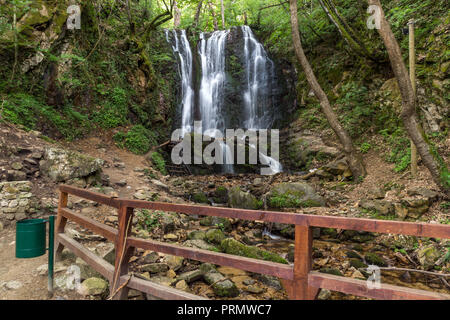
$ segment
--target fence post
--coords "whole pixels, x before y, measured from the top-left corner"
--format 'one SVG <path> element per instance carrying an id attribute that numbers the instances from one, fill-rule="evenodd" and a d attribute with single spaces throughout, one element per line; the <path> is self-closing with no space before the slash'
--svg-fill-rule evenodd
<path id="1" fill-rule="evenodd" d="M 59 241 L 58 234 L 60 233 L 64 233 L 64 230 L 67 222 L 67 218 L 65 218 L 62 214 L 62 208 L 66 208 L 67 207 L 68 199 L 68 194 L 69 193 L 60 191 L 56 223 L 55 244 L 55 259 L 57 262 L 60 258 L 60 255 L 64 247 Z"/>
<path id="2" fill-rule="evenodd" d="M 115 292 L 120 286 L 120 277 L 124 275 L 128 274 L 128 267 L 129 261 L 134 252 L 134 247 L 127 247 L 127 237 L 130 236 L 134 209 L 126 206 L 121 203 L 118 212 L 118 220 L 119 224 L 118 229 L 118 234 L 115 243 L 115 268 L 112 282 L 110 285 L 110 294 L 115 296 L 111 297 L 116 300 L 122 300 L 127 299 L 129 290 L 126 286 L 117 292 Z"/>
<path id="3" fill-rule="evenodd" d="M 295 228 L 295 240 L 294 263 L 294 278 L 291 291 L 291 299 L 296 300 L 315 300 L 319 290 L 320 289 L 308 286 L 308 276 L 312 266 L 312 244 L 313 240 L 312 227 L 296 225 Z"/>

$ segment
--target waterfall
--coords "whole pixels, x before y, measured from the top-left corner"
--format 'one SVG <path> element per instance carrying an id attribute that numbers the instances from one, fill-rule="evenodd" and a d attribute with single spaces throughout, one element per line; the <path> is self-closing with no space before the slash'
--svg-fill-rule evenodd
<path id="1" fill-rule="evenodd" d="M 201 59 L 201 68 L 202 74 L 200 90 L 200 109 L 203 127 L 203 131 L 210 129 L 217 129 L 223 133 L 226 128 L 223 119 L 222 111 L 223 105 L 223 94 L 225 82 L 225 44 L 228 31 L 215 31 L 207 40 L 205 33 L 200 33 L 199 55 Z"/>
<path id="2" fill-rule="evenodd" d="M 275 68 L 273 61 L 269 58 L 262 44 L 257 41 L 251 29 L 247 26 L 241 27 L 244 41 L 243 50 L 245 77 L 241 93 L 243 101 L 242 109 L 243 117 L 232 120 L 238 123 L 227 123 L 225 100 L 225 87 L 227 83 L 226 68 L 226 56 L 225 52 L 227 39 L 231 30 L 217 31 L 210 33 L 201 33 L 197 52 L 200 62 L 201 73 L 200 86 L 198 94 L 198 108 L 200 112 L 202 123 L 201 133 L 208 131 L 209 135 L 213 138 L 218 136 L 219 131 L 223 137 L 227 128 L 264 129 L 270 129 L 274 121 L 274 111 L 275 103 L 273 89 L 276 85 Z M 194 119 L 193 58 L 190 45 L 187 39 L 185 30 L 177 31 L 166 31 L 166 39 L 172 46 L 173 51 L 179 62 L 179 67 L 182 83 L 182 94 L 180 107 L 182 134 L 191 132 L 195 130 L 193 125 Z M 233 173 L 233 153 L 227 144 L 219 140 L 224 159 L 223 172 Z M 280 163 L 266 154 L 259 152 L 260 163 L 268 166 L 273 174 L 283 171 Z M 256 145 L 250 144 L 249 148 L 257 150 Z"/>
<path id="3" fill-rule="evenodd" d="M 170 31 L 174 38 L 171 42 L 169 38 L 169 30 L 165 30 L 166 38 L 167 42 L 171 43 L 173 51 L 177 56 L 179 61 L 179 71 L 181 76 L 182 84 L 181 88 L 182 90 L 182 96 L 180 108 L 181 112 L 181 127 L 182 131 L 181 135 L 184 136 L 184 134 L 192 131 L 194 108 L 194 104 L 193 75 L 193 67 L 192 52 L 189 43 L 187 39 L 185 30 L 181 30 L 181 35 L 179 36 L 175 30 Z"/>
<path id="4" fill-rule="evenodd" d="M 246 118 L 244 122 L 244 126 L 249 129 L 266 129 L 271 127 L 273 120 L 271 114 L 273 110 L 272 92 L 272 82 L 274 78 L 274 63 L 268 56 L 263 46 L 255 37 L 249 26 L 241 26 L 244 39 L 244 50 L 246 73 L 246 89 L 244 92 L 244 99 L 246 114 Z"/>
<path id="5" fill-rule="evenodd" d="M 226 77 L 225 70 L 225 49 L 226 39 L 229 31 L 215 31 L 207 40 L 205 32 L 200 34 L 199 54 L 201 61 L 201 67 L 202 75 L 200 89 L 199 93 L 200 97 L 199 102 L 200 111 L 202 119 L 203 131 L 215 132 L 211 129 L 219 130 L 224 137 L 226 126 L 224 121 L 223 106 L 224 106 L 223 95 Z M 222 141 L 220 141 L 223 155 L 223 168 L 226 173 L 234 173 L 232 153 L 228 146 Z M 212 133 L 212 138 L 216 135 Z"/>
<path id="6" fill-rule="evenodd" d="M 244 57 L 245 55 L 247 89 L 244 93 L 244 100 L 246 112 L 246 118 L 243 125 L 248 129 L 266 129 L 271 127 L 273 123 L 273 118 L 271 115 L 274 107 L 272 97 L 272 82 L 274 78 L 274 63 L 268 56 L 263 46 L 255 37 L 249 26 L 241 26 L 244 38 Z M 277 173 L 282 171 L 282 165 L 274 159 L 260 152 L 259 157 L 262 164 L 269 166 L 273 174 Z M 250 147 L 256 149 L 256 146 L 250 144 Z"/>

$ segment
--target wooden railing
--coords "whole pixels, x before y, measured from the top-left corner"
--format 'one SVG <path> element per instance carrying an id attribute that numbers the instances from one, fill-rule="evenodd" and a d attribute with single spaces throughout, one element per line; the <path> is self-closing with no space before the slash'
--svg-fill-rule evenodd
<path id="1" fill-rule="evenodd" d="M 125 299 L 130 288 L 164 299 L 205 299 L 198 296 L 128 275 L 128 265 L 135 248 L 140 248 L 214 264 L 232 267 L 251 272 L 275 276 L 281 279 L 290 299 L 303 300 L 315 299 L 321 287 L 322 288 L 349 294 L 378 299 L 450 299 L 450 295 L 440 293 L 384 284 L 374 290 L 368 287 L 366 281 L 320 273 L 312 271 L 312 227 L 321 227 L 415 236 L 421 237 L 450 238 L 450 225 L 445 225 L 326 216 L 267 211 L 261 211 L 153 202 L 115 198 L 65 185 L 61 185 L 56 230 L 56 256 L 60 254 L 65 246 L 109 280 L 111 292 L 115 299 Z M 181 246 L 162 242 L 131 237 L 131 224 L 134 209 L 143 209 L 158 210 L 188 214 L 282 223 L 295 225 L 295 246 L 293 266 Z M 97 256 L 63 233 L 68 219 L 114 242 L 116 255 L 114 266 Z M 116 208 L 118 212 L 118 230 L 81 215 L 67 208 L 68 194 Z"/>

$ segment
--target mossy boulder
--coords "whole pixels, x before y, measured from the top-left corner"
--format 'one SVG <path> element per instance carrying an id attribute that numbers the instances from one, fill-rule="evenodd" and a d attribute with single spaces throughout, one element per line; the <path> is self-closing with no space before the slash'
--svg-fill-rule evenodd
<path id="1" fill-rule="evenodd" d="M 215 203 L 227 203 L 228 201 L 228 190 L 227 188 L 223 186 L 218 186 L 214 192 L 214 196 L 213 199 Z"/>
<path id="2" fill-rule="evenodd" d="M 325 206 L 325 202 L 324 198 L 317 194 L 313 188 L 306 183 L 300 182 L 294 183 L 282 183 L 275 186 L 266 196 L 266 204 L 271 208 L 290 208 L 313 207 L 321 207 Z"/>
<path id="3" fill-rule="evenodd" d="M 235 284 L 235 283 L 228 279 L 220 273 L 214 270 L 212 270 L 207 273 L 204 276 L 205 281 L 210 285 L 212 285 L 213 290 L 216 295 L 220 297 L 235 297 L 239 295 L 239 290 Z"/>
<path id="4" fill-rule="evenodd" d="M 370 265 L 376 265 L 382 267 L 383 267 L 387 266 L 387 262 L 381 257 L 375 253 L 374 253 L 368 252 L 370 253 L 366 253 L 364 257 L 365 257 L 366 262 Z"/>
<path id="5" fill-rule="evenodd" d="M 208 242 L 219 245 L 226 237 L 224 233 L 219 229 L 211 229 L 206 232 L 206 236 L 205 237 Z"/>
<path id="6" fill-rule="evenodd" d="M 189 233 L 187 238 L 189 239 L 187 240 L 205 240 L 206 234 L 204 231 L 198 230 L 196 230 Z"/>
<path id="7" fill-rule="evenodd" d="M 209 204 L 209 201 L 205 193 L 200 191 L 201 192 L 197 192 L 192 195 L 192 200 L 197 203 Z"/>
<path id="8" fill-rule="evenodd" d="M 431 245 L 418 249 L 417 252 L 417 257 L 421 265 L 426 269 L 428 269 L 432 268 L 441 255 L 439 251 L 435 246 Z"/>
<path id="9" fill-rule="evenodd" d="M 256 247 L 246 245 L 232 238 L 227 238 L 221 242 L 220 246 L 223 252 L 225 253 L 257 259 L 269 261 L 286 264 L 289 264 L 285 259 L 274 253 L 266 251 Z"/>
<path id="10" fill-rule="evenodd" d="M 242 191 L 238 186 L 236 186 L 231 189 L 229 193 L 229 206 L 233 208 L 249 209 L 253 210 L 257 210 L 261 208 L 263 204 L 262 201 L 259 200 L 253 195 L 251 193 Z"/>
<path id="11" fill-rule="evenodd" d="M 367 268 L 367 265 L 359 259 L 353 258 L 351 259 L 350 260 L 350 265 L 355 268 L 357 269 L 362 268 Z"/>
<path id="12" fill-rule="evenodd" d="M 82 154 L 75 152 L 57 148 L 45 148 L 44 160 L 40 162 L 40 169 L 55 182 L 61 182 L 77 178 L 83 178 L 101 171 L 104 161 L 100 159 L 98 159 Z"/>
<path id="13" fill-rule="evenodd" d="M 100 278 L 93 277 L 83 281 L 79 289 L 79 293 L 82 295 L 86 296 L 91 295 L 95 296 L 98 295 L 102 296 L 106 295 L 106 294 L 108 290 L 108 282 Z"/>

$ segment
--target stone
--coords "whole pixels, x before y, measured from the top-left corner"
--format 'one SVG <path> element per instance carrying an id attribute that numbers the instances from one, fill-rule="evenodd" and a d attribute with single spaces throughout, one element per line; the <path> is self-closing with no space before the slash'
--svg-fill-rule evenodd
<path id="1" fill-rule="evenodd" d="M 13 162 L 11 166 L 14 170 L 18 170 L 19 171 L 23 169 L 23 167 L 22 163 L 18 162 L 14 162 L 14 164 Z"/>
<path id="2" fill-rule="evenodd" d="M 268 286 L 276 290 L 282 290 L 282 286 L 278 278 L 268 275 L 258 274 L 256 276 L 259 281 L 267 286 Z"/>
<path id="3" fill-rule="evenodd" d="M 153 276 L 149 278 L 150 281 L 166 286 L 171 286 L 174 282 L 175 280 L 165 276 L 157 275 L 159 276 Z"/>
<path id="4" fill-rule="evenodd" d="M 93 296 L 100 295 L 105 295 L 108 289 L 108 282 L 100 278 L 98 278 L 93 277 L 87 279 L 82 282 L 79 289 L 78 288 L 78 293 L 84 296 L 93 295 Z"/>
<path id="5" fill-rule="evenodd" d="M 395 203 L 394 206 L 395 215 L 400 218 L 403 219 L 405 219 L 408 215 L 408 208 L 407 208 L 400 203 Z"/>
<path id="6" fill-rule="evenodd" d="M 192 201 L 194 201 L 196 203 L 209 204 L 209 201 L 205 193 L 201 191 L 196 191 L 192 196 Z"/>
<path id="7" fill-rule="evenodd" d="M 164 240 L 172 241 L 176 241 L 178 240 L 178 236 L 175 234 L 167 234 L 163 236 Z"/>
<path id="8" fill-rule="evenodd" d="M 263 204 L 253 195 L 251 193 L 242 191 L 238 186 L 234 186 L 229 192 L 229 198 L 228 202 L 230 207 L 235 208 L 257 210 L 261 208 Z"/>
<path id="9" fill-rule="evenodd" d="M 326 289 L 320 289 L 320 291 L 317 298 L 319 300 L 326 300 L 330 299 L 331 295 L 331 291 Z"/>
<path id="10" fill-rule="evenodd" d="M 232 238 L 228 238 L 221 242 L 221 247 L 223 252 L 229 254 L 241 256 L 263 260 L 275 262 L 286 264 L 289 264 L 285 259 L 274 253 L 260 249 L 260 248 L 243 244 Z"/>
<path id="11" fill-rule="evenodd" d="M 175 287 L 180 290 L 181 290 L 185 291 L 189 289 L 187 282 L 184 280 L 182 280 L 177 282 Z"/>
<path id="12" fill-rule="evenodd" d="M 146 264 L 150 264 L 155 263 L 159 260 L 159 256 L 157 252 L 145 252 L 142 258 L 142 263 Z M 167 264 L 167 261 L 163 261 L 166 262 Z M 170 264 L 169 265 L 170 267 Z"/>
<path id="13" fill-rule="evenodd" d="M 319 271 L 319 272 L 333 275 L 340 276 L 344 276 L 341 271 L 335 268 L 334 268 L 324 267 L 326 268 L 321 268 Z"/>
<path id="14" fill-rule="evenodd" d="M 203 274 L 205 274 L 213 270 L 213 271 L 217 271 L 216 270 L 215 266 L 209 263 L 203 263 L 203 264 L 199 266 L 201 267 L 199 269 L 201 270 Z"/>
<path id="15" fill-rule="evenodd" d="M 235 297 L 239 295 L 239 291 L 235 284 L 230 280 L 225 277 L 220 273 L 216 271 L 213 270 L 204 275 L 205 281 L 210 285 L 211 285 L 215 294 L 220 297 Z"/>
<path id="16" fill-rule="evenodd" d="M 383 199 L 385 196 L 385 192 L 382 188 L 378 187 L 376 187 L 372 189 L 368 192 L 369 199 Z"/>
<path id="17" fill-rule="evenodd" d="M 103 277 L 100 273 L 95 270 L 88 264 L 83 260 L 81 258 L 77 258 L 75 264 L 80 270 L 80 276 L 81 280 L 92 278 L 101 278 Z"/>
<path id="18" fill-rule="evenodd" d="M 214 192 L 214 196 L 213 199 L 215 203 L 228 203 L 229 195 L 228 189 L 223 186 L 218 186 Z"/>
<path id="19" fill-rule="evenodd" d="M 218 245 L 226 238 L 224 233 L 219 229 L 211 229 L 207 231 L 205 237 L 207 242 Z"/>
<path id="20" fill-rule="evenodd" d="M 103 255 L 103 259 L 112 265 L 115 265 L 115 256 L 116 258 L 115 248 L 111 248 Z"/>
<path id="21" fill-rule="evenodd" d="M 201 249 L 206 250 L 214 250 L 217 248 L 203 240 L 188 240 L 183 243 L 184 246 L 189 247 Z"/>
<path id="22" fill-rule="evenodd" d="M 254 285 L 251 285 L 247 287 L 246 291 L 247 291 L 254 294 L 259 294 L 264 292 L 264 289 L 258 286 Z"/>
<path id="23" fill-rule="evenodd" d="M 306 183 L 300 182 L 294 183 L 281 183 L 273 187 L 265 197 L 266 199 L 266 204 L 271 208 L 286 208 L 309 207 L 321 207 L 325 206 L 325 200 L 319 195 L 315 191 L 311 186 Z"/>
<path id="24" fill-rule="evenodd" d="M 158 180 L 154 179 L 153 178 L 150 182 L 154 185 L 167 192 L 170 192 L 170 188 L 165 184 Z"/>
<path id="25" fill-rule="evenodd" d="M 11 290 L 15 290 L 19 289 L 23 286 L 22 282 L 18 281 L 8 281 L 10 282 L 6 282 L 5 287 L 6 289 Z"/>
<path id="26" fill-rule="evenodd" d="M 369 211 L 376 212 L 382 215 L 386 215 L 393 214 L 395 211 L 394 206 L 391 202 L 383 200 L 370 200 L 364 199 L 359 202 L 360 207 Z"/>
<path id="27" fill-rule="evenodd" d="M 438 249 L 433 245 L 431 245 L 421 248 L 420 248 L 416 251 L 419 262 L 425 269 L 431 269 L 434 265 L 441 255 Z"/>
<path id="28" fill-rule="evenodd" d="M 184 258 L 182 257 L 170 255 L 166 255 L 163 259 L 163 262 L 167 264 L 172 270 L 177 271 L 183 266 Z"/>
<path id="29" fill-rule="evenodd" d="M 61 253 L 60 257 L 61 261 L 70 263 L 74 263 L 77 259 L 77 255 L 68 249 L 64 248 L 62 252 Z"/>
<path id="30" fill-rule="evenodd" d="M 197 269 L 192 271 L 186 272 L 178 276 L 178 280 L 184 280 L 188 283 L 190 283 L 200 279 L 203 277 L 203 273 L 201 270 Z"/>
<path id="31" fill-rule="evenodd" d="M 195 230 L 189 233 L 187 238 L 190 240 L 205 240 L 206 234 L 204 231 L 199 230 Z"/>
<path id="32" fill-rule="evenodd" d="M 44 160 L 40 161 L 40 169 L 55 182 L 61 182 L 76 178 L 83 178 L 100 171 L 104 163 L 103 160 L 94 158 L 86 155 L 75 152 L 57 148 L 51 147 L 45 149 L 44 154 Z"/>
<path id="33" fill-rule="evenodd" d="M 355 270 L 351 276 L 351 278 L 357 279 L 366 280 L 366 278 L 360 271 L 356 270 Z"/>
<path id="34" fill-rule="evenodd" d="M 21 171 L 15 170 L 8 170 L 7 173 L 7 180 L 10 181 L 23 181 L 27 179 L 27 177 L 26 173 Z"/>
<path id="35" fill-rule="evenodd" d="M 121 180 L 115 183 L 115 184 L 120 187 L 123 187 L 127 185 L 127 181 L 125 180 Z"/>
<path id="36" fill-rule="evenodd" d="M 148 272 L 156 274 L 167 272 L 169 270 L 169 266 L 167 264 L 163 263 L 151 263 L 153 264 L 149 264 L 140 266 L 140 270 L 143 272 Z"/>

